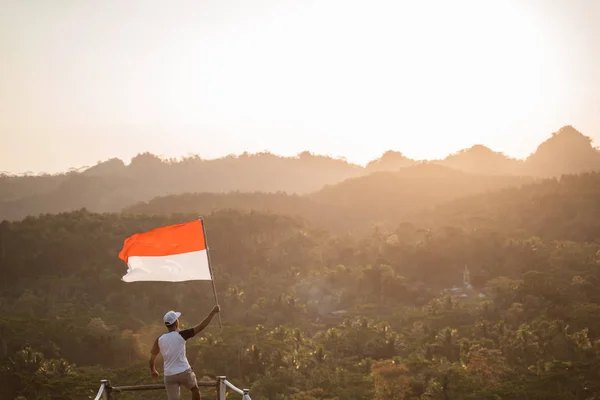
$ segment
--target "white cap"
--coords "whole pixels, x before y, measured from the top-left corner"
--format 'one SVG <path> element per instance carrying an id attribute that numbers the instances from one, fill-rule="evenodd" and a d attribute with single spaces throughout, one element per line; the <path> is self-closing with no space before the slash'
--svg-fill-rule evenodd
<path id="1" fill-rule="evenodd" d="M 163 318 L 165 325 L 170 325 L 174 324 L 177 319 L 181 316 L 181 313 L 180 312 L 176 312 L 171 310 L 166 313 Z"/>

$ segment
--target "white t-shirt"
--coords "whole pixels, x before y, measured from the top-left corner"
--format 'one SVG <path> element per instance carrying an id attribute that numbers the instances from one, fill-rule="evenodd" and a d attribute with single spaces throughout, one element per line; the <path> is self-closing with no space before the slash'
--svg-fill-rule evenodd
<path id="1" fill-rule="evenodd" d="M 166 333 L 160 336 L 155 342 L 151 353 L 156 355 L 160 351 L 164 360 L 164 375 L 167 376 L 175 375 L 185 371 L 191 368 L 186 355 L 186 340 L 194 336 L 193 328 L 182 331 L 174 331 Z"/>

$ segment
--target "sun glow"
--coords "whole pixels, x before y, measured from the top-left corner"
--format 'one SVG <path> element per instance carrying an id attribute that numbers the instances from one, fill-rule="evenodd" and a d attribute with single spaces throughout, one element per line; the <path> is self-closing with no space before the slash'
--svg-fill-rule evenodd
<path id="1" fill-rule="evenodd" d="M 126 158 L 144 150 L 173 157 L 195 152 L 208 159 L 232 153 L 268 151 L 289 156 L 304 150 L 344 157 L 362 164 L 393 148 L 415 158 L 436 158 L 477 143 L 520 156 L 535 149 L 531 145 L 570 120 L 570 115 L 555 116 L 557 110 L 568 110 L 562 89 L 568 86 L 557 47 L 550 37 L 557 32 L 540 15 L 516 0 L 489 1 L 471 0 L 309 0 L 301 1 L 183 0 L 174 6 L 151 0 L 141 7 L 110 1 L 36 10 L 14 5 L 16 18 L 5 21 L 27 51 L 12 53 L 13 68 L 5 74 L 13 96 L 3 121 L 5 129 L 35 138 L 68 135 L 67 145 L 88 152 L 77 159 Z M 542 133 L 523 144 L 519 131 Z M 26 163 L 15 156 L 14 163 Z M 17 146 L 11 154 L 21 153 Z"/>
<path id="2" fill-rule="evenodd" d="M 442 156 L 462 145 L 471 145 L 474 138 L 485 141 L 485 134 L 493 137 L 504 133 L 509 124 L 543 111 L 561 86 L 560 72 L 537 24 L 513 2 L 447 1 L 340 1 L 310 2 L 258 18 L 249 23 L 215 28 L 216 38 L 200 38 L 197 49 L 171 48 L 172 54 L 166 55 L 162 73 L 174 77 L 161 88 L 162 118 L 192 125 L 200 121 L 213 126 L 287 132 L 312 132 L 325 148 L 338 141 L 343 149 L 357 143 L 361 148 L 345 152 L 372 156 L 362 137 L 375 133 L 383 140 L 394 142 L 393 135 L 414 134 L 413 155 L 419 157 Z M 419 143 L 419 133 L 440 132 L 437 142 Z M 382 144 L 377 141 L 371 144 L 376 154 Z M 199 67 L 194 72 L 187 68 L 191 65 Z"/>

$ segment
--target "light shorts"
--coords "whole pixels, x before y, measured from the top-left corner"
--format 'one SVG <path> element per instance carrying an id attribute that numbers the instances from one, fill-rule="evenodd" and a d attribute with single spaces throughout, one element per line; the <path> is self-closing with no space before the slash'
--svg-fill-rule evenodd
<path id="1" fill-rule="evenodd" d="M 181 373 L 169 376 L 164 376 L 164 381 L 168 397 L 169 400 L 180 400 L 180 386 L 190 389 L 197 387 L 197 379 L 195 373 L 190 369 L 189 369 Z"/>

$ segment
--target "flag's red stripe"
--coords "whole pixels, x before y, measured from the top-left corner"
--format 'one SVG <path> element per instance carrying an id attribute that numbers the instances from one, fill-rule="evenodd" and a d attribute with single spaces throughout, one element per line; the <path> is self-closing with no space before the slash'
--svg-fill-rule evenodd
<path id="1" fill-rule="evenodd" d="M 119 258 L 126 262 L 130 256 L 164 256 L 204 250 L 206 249 L 204 234 L 201 220 L 196 220 L 191 222 L 157 228 L 151 231 L 135 234 L 125 240 L 123 248 L 119 254 Z"/>

